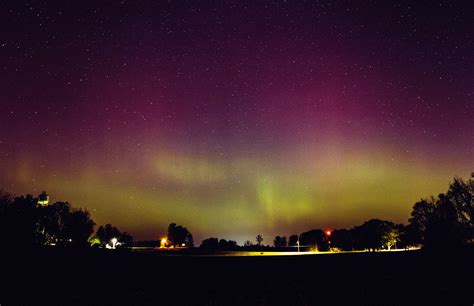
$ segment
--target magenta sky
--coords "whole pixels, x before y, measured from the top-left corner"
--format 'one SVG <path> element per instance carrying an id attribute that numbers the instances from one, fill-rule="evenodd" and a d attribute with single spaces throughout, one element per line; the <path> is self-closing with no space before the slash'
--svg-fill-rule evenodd
<path id="1" fill-rule="evenodd" d="M 438 0 L 423 4 L 407 1 L 341 1 L 336 4 L 324 1 L 306 3 L 271 1 L 176 2 L 134 1 L 64 4 L 62 0 L 41 2 L 4 4 L 0 12 L 0 23 L 4 31 L 0 38 L 0 170 L 0 187 L 17 194 L 48 191 L 54 200 L 68 200 L 75 206 L 88 208 L 98 224 L 111 223 L 141 239 L 158 238 L 172 220 L 188 227 L 198 240 L 212 235 L 244 241 L 262 232 L 268 244 L 276 234 L 288 235 L 312 228 L 352 226 L 372 216 L 405 223 L 414 200 L 444 191 L 453 175 L 466 176 L 474 169 L 474 72 L 472 6 Z"/>

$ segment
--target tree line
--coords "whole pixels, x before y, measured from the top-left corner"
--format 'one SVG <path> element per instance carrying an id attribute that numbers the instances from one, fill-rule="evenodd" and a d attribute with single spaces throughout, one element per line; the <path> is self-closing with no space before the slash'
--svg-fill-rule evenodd
<path id="1" fill-rule="evenodd" d="M 13 197 L 10 193 L 0 191 L 0 244 L 15 247 L 26 247 L 47 245 L 52 246 L 70 246 L 81 247 L 88 246 L 113 248 L 123 246 L 132 246 L 133 238 L 127 232 L 122 233 L 115 227 L 109 224 L 100 227 L 94 232 L 95 223 L 87 209 L 74 208 L 67 202 L 57 202 L 47 205 L 41 204 L 43 199 L 47 197 L 45 191 L 37 197 L 30 195 Z"/>
<path id="2" fill-rule="evenodd" d="M 299 235 L 295 234 L 288 236 L 275 236 L 272 242 L 272 248 L 286 250 L 299 247 L 303 250 L 316 250 L 320 251 L 337 250 L 345 251 L 360 250 L 374 250 L 398 248 L 406 248 L 414 246 L 422 246 L 428 248 L 451 248 L 474 242 L 474 172 L 470 178 L 466 180 L 456 177 L 450 184 L 446 193 L 442 193 L 437 196 L 426 199 L 422 199 L 414 204 L 407 224 L 396 224 L 386 220 L 372 219 L 350 229 L 342 229 L 330 230 L 314 229 L 304 232 Z M 211 237 L 202 241 L 201 248 L 213 250 L 220 250 L 235 249 L 239 247 L 235 241 Z M 263 239 L 261 235 L 257 235 L 254 242 L 247 240 L 242 247 L 249 249 L 257 249 L 267 248 L 271 246 L 262 244 Z"/>
<path id="3" fill-rule="evenodd" d="M 327 251 L 332 250 L 373 250 L 409 247 L 419 245 L 429 248 L 451 248 L 474 242 L 474 172 L 468 180 L 456 177 L 450 184 L 447 192 L 415 202 L 407 224 L 395 224 L 386 220 L 372 219 L 350 229 L 341 229 L 331 230 L 313 229 L 302 233 L 288 236 L 275 236 L 272 242 L 274 249 L 286 250 L 298 247 L 307 250 Z M 49 245 L 106 247 L 111 248 L 132 246 L 133 238 L 127 232 L 123 233 L 110 224 L 100 226 L 94 232 L 95 223 L 87 210 L 73 207 L 67 202 L 58 202 L 48 205 L 43 205 L 42 199 L 46 197 L 45 191 L 37 197 L 30 195 L 13 197 L 11 194 L 0 191 L 0 243 L 15 247 Z M 260 234 L 255 237 L 255 243 L 248 240 L 240 247 L 236 241 L 211 237 L 202 241 L 200 248 L 207 250 L 233 250 L 241 248 L 254 249 L 270 248 L 270 245 L 263 245 L 264 238 Z M 169 225 L 165 246 L 193 248 L 194 244 L 193 236 L 186 227 L 173 223 Z M 142 245 L 159 245 L 159 241 L 143 242 Z"/>

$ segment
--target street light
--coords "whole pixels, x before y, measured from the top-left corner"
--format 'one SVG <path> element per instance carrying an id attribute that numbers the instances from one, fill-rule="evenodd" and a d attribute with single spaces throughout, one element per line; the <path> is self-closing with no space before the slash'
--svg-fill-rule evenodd
<path id="1" fill-rule="evenodd" d="M 297 242 L 298 254 L 300 251 L 300 243 L 298 238 Z"/>
<path id="2" fill-rule="evenodd" d="M 167 239 L 166 237 L 165 237 L 161 239 L 160 248 L 164 248 L 166 247 Z"/>
<path id="3" fill-rule="evenodd" d="M 112 247 L 112 249 L 115 249 L 118 241 L 118 239 L 114 237 L 114 238 L 111 239 Z"/>
<path id="4" fill-rule="evenodd" d="M 329 251 L 331 251 L 331 244 L 330 237 L 332 233 L 332 231 L 330 230 L 326 230 L 325 233 L 327 237 L 328 243 Z"/>

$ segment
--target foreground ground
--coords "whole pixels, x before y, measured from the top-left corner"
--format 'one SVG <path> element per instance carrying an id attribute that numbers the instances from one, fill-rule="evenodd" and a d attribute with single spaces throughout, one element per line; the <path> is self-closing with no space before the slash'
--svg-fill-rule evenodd
<path id="1" fill-rule="evenodd" d="M 0 302 L 1 306 L 38 304 L 43 305 L 176 305 L 352 305 L 356 304 L 373 305 L 402 305 L 406 304 L 421 305 L 474 305 L 474 251 L 470 249 L 460 251 L 428 253 L 421 251 L 385 253 L 363 253 L 326 255 L 221 257 L 205 256 L 165 256 L 150 252 L 123 252 L 104 250 L 41 249 L 24 251 L 3 251 L 0 256 L 1 272 Z"/>

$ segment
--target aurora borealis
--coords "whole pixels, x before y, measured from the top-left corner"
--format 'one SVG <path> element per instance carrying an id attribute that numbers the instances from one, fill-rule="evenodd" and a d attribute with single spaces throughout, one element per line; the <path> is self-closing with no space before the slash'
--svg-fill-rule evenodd
<path id="1" fill-rule="evenodd" d="M 414 201 L 443 192 L 454 175 L 466 177 L 474 170 L 474 30 L 472 5 L 448 1 L 413 2 L 409 1 L 310 1 L 306 2 L 280 1 L 115 1 L 66 3 L 62 1 L 12 1 L 1 4 L 0 72 L 0 188 L 15 194 L 49 192 L 53 201 L 68 200 L 73 206 L 88 208 L 97 224 L 111 223 L 132 234 L 137 239 L 159 239 L 170 222 L 186 225 L 198 241 L 211 236 L 244 241 L 262 233 L 266 245 L 277 235 L 287 235 L 314 228 L 351 227 L 371 217 L 406 223 Z"/>

